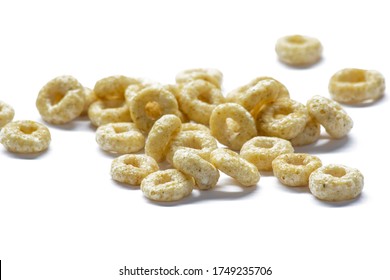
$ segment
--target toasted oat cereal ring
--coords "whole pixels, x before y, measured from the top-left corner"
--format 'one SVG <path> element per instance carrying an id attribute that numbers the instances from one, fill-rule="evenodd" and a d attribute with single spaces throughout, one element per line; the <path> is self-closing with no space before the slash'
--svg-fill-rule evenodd
<path id="1" fill-rule="evenodd" d="M 92 124 L 96 126 L 100 126 L 105 124 L 119 122 L 130 122 L 132 121 L 129 110 L 124 100 L 99 100 L 92 103 L 89 108 L 88 112 L 88 116 Z"/>
<path id="2" fill-rule="evenodd" d="M 126 122 L 122 122 L 118 123 L 109 123 L 98 127 L 96 131 L 96 141 L 102 150 L 110 152 L 124 154 L 133 153 L 139 151 L 143 149 L 145 145 L 145 138 L 141 131 L 136 127 L 134 123 Z"/>
<path id="3" fill-rule="evenodd" d="M 82 110 L 82 115 L 87 115 L 88 113 L 89 108 L 91 104 L 98 100 L 98 99 L 96 95 L 92 89 L 85 87 L 84 86 L 84 91 L 85 101 L 83 111 Z"/>
<path id="4" fill-rule="evenodd" d="M 150 157 L 145 155 L 131 154 L 126 154 L 116 158 L 112 161 L 111 170 L 111 175 L 114 180 L 123 183 L 131 185 L 140 185 L 143 179 L 148 175 L 159 170 L 159 167 L 157 163 L 154 159 Z"/>
<path id="5" fill-rule="evenodd" d="M 313 97 L 307 101 L 307 108 L 310 115 L 325 128 L 326 132 L 332 137 L 337 138 L 341 138 L 349 133 L 353 126 L 353 121 L 340 104 L 335 101 L 329 99 L 318 95 Z"/>
<path id="6" fill-rule="evenodd" d="M 181 131 L 200 131 L 205 132 L 209 134 L 211 133 L 209 128 L 206 126 L 201 124 L 190 122 L 186 123 L 183 123 L 181 127 Z"/>
<path id="7" fill-rule="evenodd" d="M 207 190 L 215 187 L 217 183 L 220 176 L 219 171 L 212 164 L 201 157 L 192 151 L 188 149 L 181 149 L 176 151 L 173 157 L 173 166 L 180 171 L 194 178 L 196 183 L 197 187 L 202 190 Z"/>
<path id="8" fill-rule="evenodd" d="M 298 102 L 291 99 L 279 99 L 275 102 L 266 106 L 258 115 L 256 124 L 259 135 L 271 136 L 286 139 L 291 139 L 295 137 L 304 130 L 308 118 L 308 114 L 307 110 L 304 105 Z"/>
<path id="9" fill-rule="evenodd" d="M 199 131 L 181 131 L 173 138 L 169 145 L 166 156 L 167 161 L 172 164 L 173 162 L 173 157 L 176 151 L 180 149 L 189 149 L 200 156 L 206 160 L 209 160 L 210 152 L 217 149 L 217 142 L 215 138 L 209 134 L 205 132 Z"/>
<path id="10" fill-rule="evenodd" d="M 293 146 L 301 146 L 311 144 L 315 142 L 319 139 L 321 131 L 321 127 L 319 123 L 313 118 L 310 115 L 303 131 L 295 137 L 289 140 Z"/>
<path id="11" fill-rule="evenodd" d="M 165 157 L 166 151 L 169 143 L 175 135 L 179 133 L 181 129 L 181 122 L 180 118 L 175 115 L 169 114 L 163 116 L 155 122 L 150 131 L 147 139 L 145 147 L 145 154 L 152 157 L 158 162 L 162 161 Z"/>
<path id="12" fill-rule="evenodd" d="M 272 165 L 274 175 L 278 178 L 279 181 L 285 185 L 294 187 L 301 186 L 307 186 L 309 181 L 309 177 L 312 172 L 323 165 L 321 161 L 318 157 L 312 155 L 301 153 L 291 153 L 289 154 L 284 154 L 280 155 L 273 160 Z"/>
<path id="13" fill-rule="evenodd" d="M 289 141 L 280 138 L 274 137 L 258 136 L 251 139 L 245 143 L 242 147 L 240 151 L 240 156 L 256 166 L 258 170 L 265 171 L 272 171 L 272 161 L 278 156 L 282 154 L 293 153 L 294 149 Z"/>
<path id="14" fill-rule="evenodd" d="M 319 168 L 310 175 L 309 182 L 309 188 L 312 194 L 319 199 L 329 201 L 340 201 L 354 199 L 361 193 L 364 185 L 364 178 L 362 174 L 358 169 L 352 168 L 343 165 L 331 164 Z"/>
<path id="15" fill-rule="evenodd" d="M 48 128 L 44 125 L 40 123 L 28 120 L 23 120 L 17 121 L 10 122 L 1 129 L 0 134 L 0 141 L 8 151 L 16 153 L 38 153 L 43 151 L 47 149 L 50 143 L 51 139 L 51 135 Z"/>
<path id="16" fill-rule="evenodd" d="M 346 68 L 335 73 L 331 78 L 329 84 L 329 91 L 332 98 L 337 102 L 349 104 L 355 104 L 367 101 L 373 101 L 378 99 L 384 94 L 385 88 L 385 80 L 382 74 L 377 71 L 352 68 Z"/>
<path id="17" fill-rule="evenodd" d="M 241 157 L 236 153 L 230 150 L 222 148 L 219 148 L 211 152 L 210 156 L 210 160 L 213 165 L 221 171 L 236 180 L 244 186 L 249 186 L 256 185 L 260 178 L 260 174 L 256 166 Z"/>
<path id="18" fill-rule="evenodd" d="M 142 83 L 137 79 L 132 78 L 121 75 L 117 75 L 115 76 L 111 76 L 103 78 L 96 82 L 93 90 L 95 94 L 99 99 L 110 100 L 116 99 L 123 100 L 125 97 L 125 91 L 129 85 L 138 84 Z"/>
<path id="19" fill-rule="evenodd" d="M 15 113 L 13 108 L 9 105 L 1 101 L 0 102 L 0 129 L 8 123 L 12 121 L 13 118 Z"/>
<path id="20" fill-rule="evenodd" d="M 319 61 L 322 55 L 322 45 L 318 39 L 311 37 L 299 35 L 293 35 L 280 38 L 277 40 L 275 49 L 278 56 L 279 60 L 291 66 L 308 66 L 313 64 Z"/>
<path id="21" fill-rule="evenodd" d="M 187 83 L 194 80 L 203 80 L 211 83 L 218 88 L 222 88 L 221 87 L 223 76 L 222 72 L 216 69 L 212 68 L 195 68 L 193 69 L 189 69 L 179 72 L 176 76 L 176 81 L 178 84 Z"/>
<path id="22" fill-rule="evenodd" d="M 243 144 L 250 139 L 257 135 L 255 123 L 253 118 L 249 112 L 244 108 L 240 105 L 235 103 L 225 103 L 217 106 L 212 113 L 210 119 L 210 130 L 212 135 L 217 138 L 220 143 L 225 145 L 234 150 L 240 150 Z"/>
<path id="23" fill-rule="evenodd" d="M 141 185 L 141 189 L 144 195 L 151 200 L 168 202 L 172 201 L 176 201 L 181 199 L 191 194 L 195 184 L 193 177 L 185 174 L 175 169 L 166 169 L 168 170 L 158 171 L 153 173 L 149 175 L 142 181 Z"/>
<path id="24" fill-rule="evenodd" d="M 212 84 L 206 81 L 202 80 L 196 80 L 187 83 L 182 89 L 180 97 L 180 106 L 183 111 L 190 119 L 194 121 L 205 125 L 209 124 L 210 115 L 217 105 L 225 102 L 225 99 L 222 94 L 220 89 L 219 89 Z"/>
<path id="25" fill-rule="evenodd" d="M 84 88 L 73 76 L 59 76 L 49 81 L 39 92 L 36 102 L 36 106 L 43 120 L 52 124 L 64 124 L 70 122 L 81 114 L 84 108 L 85 103 Z"/>

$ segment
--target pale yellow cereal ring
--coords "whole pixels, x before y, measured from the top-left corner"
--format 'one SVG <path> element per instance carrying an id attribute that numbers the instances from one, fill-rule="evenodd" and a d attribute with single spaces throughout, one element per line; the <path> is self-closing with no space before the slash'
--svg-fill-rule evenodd
<path id="1" fill-rule="evenodd" d="M 203 190 L 207 190 L 215 187 L 217 183 L 220 176 L 219 171 L 212 164 L 201 157 L 192 151 L 188 149 L 181 149 L 176 151 L 173 157 L 173 166 L 180 171 L 194 178 L 197 185 L 199 189 Z"/>
<path id="2" fill-rule="evenodd" d="M 121 122 L 130 122 L 132 121 L 129 110 L 124 100 L 97 100 L 90 105 L 88 112 L 88 116 L 91 122 L 95 126 L 99 126 L 110 123 Z"/>
<path id="3" fill-rule="evenodd" d="M 152 200 L 164 202 L 168 202 L 175 201 L 179 200 L 191 194 L 195 184 L 194 182 L 194 178 L 179 171 L 175 169 L 166 169 L 168 170 L 158 171 L 153 173 L 149 175 L 142 181 L 141 185 L 141 189 L 144 195 L 148 198 Z"/>
<path id="4" fill-rule="evenodd" d="M 85 103 L 84 88 L 73 76 L 59 76 L 48 82 L 39 92 L 36 102 L 36 106 L 43 120 L 52 124 L 65 124 L 80 116 L 84 108 Z"/>
<path id="5" fill-rule="evenodd" d="M 378 99 L 384 95 L 385 87 L 385 80 L 382 74 L 377 71 L 352 68 L 346 68 L 337 72 L 330 78 L 329 87 L 329 91 L 332 98 L 337 102 L 349 104 L 355 104 L 367 101 L 373 101 Z"/>
<path id="6" fill-rule="evenodd" d="M 222 72 L 216 69 L 212 68 L 195 68 L 193 69 L 189 69 L 179 72 L 176 76 L 176 81 L 178 84 L 187 83 L 194 80 L 203 80 L 211 83 L 218 88 L 222 88 L 221 87 L 223 76 Z"/>
<path id="7" fill-rule="evenodd" d="M 9 105 L 1 101 L 0 102 L 0 129 L 8 123 L 12 121 L 15 113 L 14 109 Z"/>
<path id="8" fill-rule="evenodd" d="M 310 175 L 309 182 L 309 188 L 312 194 L 319 199 L 329 201 L 340 201 L 354 199 L 361 193 L 364 185 L 364 178 L 362 173 L 357 169 L 348 167 L 344 165 L 331 164 L 319 168 Z"/>
<path id="9" fill-rule="evenodd" d="M 149 133 L 146 141 L 145 150 L 146 155 L 153 157 L 157 162 L 164 160 L 167 148 L 169 143 L 175 135 L 179 133 L 181 129 L 181 123 L 180 118 L 175 115 L 169 114 L 163 116 L 155 122 L 151 129 Z"/>
<path id="10" fill-rule="evenodd" d="M 309 181 L 309 177 L 312 172 L 323 165 L 321 161 L 318 157 L 312 155 L 301 153 L 291 153 L 289 154 L 284 154 L 280 155 L 273 160 L 272 165 L 273 171 L 278 180 L 285 185 L 294 187 L 301 186 L 307 186 Z"/>
<path id="11" fill-rule="evenodd" d="M 225 103 L 217 106 L 212 113 L 210 119 L 210 129 L 211 133 L 220 143 L 225 145 L 234 150 L 240 150 L 243 144 L 250 139 L 257 135 L 257 133 L 254 119 L 248 111 L 240 105 L 235 103 Z"/>
<path id="12" fill-rule="evenodd" d="M 222 148 L 219 148 L 211 152 L 210 156 L 210 160 L 213 165 L 221 171 L 236 180 L 244 186 L 251 186 L 256 185 L 260 178 L 260 174 L 256 166 L 241 157 L 236 153 L 230 150 Z"/>
<path id="13" fill-rule="evenodd" d="M 98 127 L 96 131 L 96 141 L 102 150 L 109 152 L 125 154 L 132 153 L 139 151 L 143 149 L 145 145 L 145 138 L 141 131 L 136 127 L 134 123 L 124 122 L 118 123 L 109 123 Z"/>
<path id="14" fill-rule="evenodd" d="M 145 155 L 131 154 L 127 154 L 120 156 L 112 161 L 111 170 L 111 175 L 114 180 L 123 183 L 136 186 L 140 185 L 143 179 L 150 174 L 159 170 L 159 167 L 157 163 L 154 159 L 150 157 Z"/>
<path id="15" fill-rule="evenodd" d="M 303 131 L 295 137 L 289 140 L 293 146 L 301 146 L 311 144 L 315 142 L 320 138 L 321 130 L 321 125 L 314 119 L 310 115 Z"/>
<path id="16" fill-rule="evenodd" d="M 294 100 L 285 98 L 286 99 L 279 99 L 275 102 L 266 106 L 258 115 L 256 124 L 259 135 L 271 136 L 286 139 L 291 139 L 295 137 L 303 131 L 307 122 L 308 117 L 308 113 L 304 105 Z"/>
<path id="17" fill-rule="evenodd" d="M 265 171 L 272 171 L 272 161 L 278 156 L 282 154 L 293 153 L 294 149 L 289 141 L 280 138 L 274 137 L 258 136 L 251 139 L 245 143 L 242 147 L 240 151 L 240 156 L 256 166 L 258 170 Z"/>
<path id="18" fill-rule="evenodd" d="M 181 127 L 181 131 L 201 131 L 205 132 L 209 134 L 211 133 L 209 128 L 206 126 L 201 124 L 189 122 L 187 123 L 183 123 Z"/>
<path id="19" fill-rule="evenodd" d="M 275 49 L 278 56 L 279 60 L 291 66 L 308 66 L 313 64 L 317 62 L 321 59 L 322 53 L 322 45 L 318 39 L 311 37 L 299 35 L 292 35 L 283 37 L 277 40 Z"/>
<path id="20" fill-rule="evenodd" d="M 96 95 L 92 89 L 85 87 L 84 86 L 84 91 L 85 101 L 83 111 L 82 110 L 82 115 L 87 115 L 88 113 L 89 108 L 91 104 L 98 100 L 98 99 Z"/>
<path id="21" fill-rule="evenodd" d="M 313 97 L 307 101 L 307 108 L 310 115 L 325 128 L 326 132 L 333 138 L 341 138 L 347 135 L 353 126 L 353 121 L 347 113 L 340 104 L 335 101 L 329 99 L 318 95 Z"/>
<path id="22" fill-rule="evenodd" d="M 28 120 L 22 120 L 20 121 L 16 121 L 10 122 L 1 129 L 0 134 L 0 141 L 8 151 L 15 153 L 38 153 L 43 151 L 47 149 L 51 141 L 51 137 L 49 129 L 44 125 L 40 123 Z"/>
<path id="23" fill-rule="evenodd" d="M 93 90 L 96 96 L 100 99 L 111 100 L 116 99 L 123 100 L 125 97 L 125 91 L 128 86 L 135 84 L 140 84 L 141 82 L 137 79 L 132 78 L 121 75 L 111 76 L 99 80 L 96 83 Z"/>

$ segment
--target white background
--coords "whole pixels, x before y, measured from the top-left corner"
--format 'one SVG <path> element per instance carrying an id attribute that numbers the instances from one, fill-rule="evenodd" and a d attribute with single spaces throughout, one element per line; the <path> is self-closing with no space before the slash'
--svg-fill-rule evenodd
<path id="1" fill-rule="evenodd" d="M 356 124 L 347 139 L 331 140 L 324 134 L 318 144 L 296 149 L 319 156 L 324 164 L 341 163 L 360 169 L 365 177 L 364 192 L 357 200 L 345 203 L 324 203 L 314 198 L 306 188 L 286 188 L 269 174 L 264 174 L 256 187 L 243 189 L 223 175 L 215 190 L 206 192 L 195 191 L 191 197 L 174 204 L 156 204 L 145 199 L 139 190 L 125 187 L 112 181 L 109 172 L 113 156 L 100 151 L 94 139 L 94 129 L 84 117 L 64 126 L 50 126 L 53 140 L 48 151 L 37 157 L 13 155 L 0 146 L 0 255 L 3 279 L 161 279 L 161 277 L 119 277 L 118 272 L 123 266 L 152 268 L 157 267 L 203 268 L 211 271 L 213 266 L 271 266 L 273 273 L 271 277 L 238 276 L 166 277 L 165 279 L 389 279 L 388 261 L 390 252 L 388 217 L 390 192 L 388 178 L 388 149 L 389 96 L 367 106 L 345 107 Z M 6 1 L 0 0 L 0 99 L 12 105 L 16 111 L 15 120 L 28 119 L 42 122 L 35 105 L 36 94 L 46 82 L 59 75 L 72 74 L 85 86 L 93 87 L 97 79 L 116 74 L 148 78 L 164 83 L 173 83 L 177 71 L 195 67 L 215 67 L 224 72 L 224 93 L 259 76 L 270 75 L 287 85 L 292 98 L 303 103 L 315 94 L 329 96 L 327 87 L 330 76 L 341 68 L 354 67 L 379 70 L 385 77 L 390 77 L 387 1 L 160 1 Z M 290 34 L 303 34 L 319 38 L 324 45 L 324 58 L 319 64 L 307 69 L 293 69 L 278 62 L 274 49 L 277 38 Z"/>

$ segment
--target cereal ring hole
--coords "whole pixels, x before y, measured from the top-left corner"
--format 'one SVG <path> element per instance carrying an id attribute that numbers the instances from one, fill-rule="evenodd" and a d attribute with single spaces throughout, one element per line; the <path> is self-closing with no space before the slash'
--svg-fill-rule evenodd
<path id="1" fill-rule="evenodd" d="M 346 176 L 346 172 L 344 168 L 337 166 L 336 167 L 328 168 L 325 170 L 324 171 L 325 174 L 331 175 L 331 176 L 340 178 L 344 176 L 345 174 Z"/>
<path id="2" fill-rule="evenodd" d="M 340 82 L 351 83 L 355 83 L 366 82 L 366 71 L 361 69 L 351 69 L 350 71 L 346 71 L 340 74 L 339 78 L 338 78 Z"/>
<path id="3" fill-rule="evenodd" d="M 161 107 L 158 102 L 154 101 L 150 101 L 152 102 L 148 102 L 145 106 L 145 112 L 147 117 L 153 120 L 155 120 L 159 119 L 162 115 L 162 111 Z"/>
<path id="4" fill-rule="evenodd" d="M 155 182 L 156 185 L 164 184 L 169 182 L 172 181 L 172 177 L 168 174 L 161 174 L 161 176 L 159 176 L 159 177 Z"/>
<path id="5" fill-rule="evenodd" d="M 208 104 L 212 104 L 213 103 L 212 100 L 210 93 L 211 92 L 205 91 L 201 91 L 197 98 L 201 101 Z"/>
<path id="6" fill-rule="evenodd" d="M 303 36 L 299 35 L 295 35 L 288 37 L 287 40 L 289 43 L 294 44 L 299 44 L 297 45 L 303 44 L 307 41 L 306 40 Z"/>
<path id="7" fill-rule="evenodd" d="M 21 132 L 25 134 L 31 134 L 38 130 L 38 127 L 34 124 L 21 124 L 19 129 L 20 129 Z"/>
<path id="8" fill-rule="evenodd" d="M 115 133 L 120 134 L 120 133 L 124 133 L 129 131 L 128 127 L 122 126 L 114 126 L 113 128 Z"/>
<path id="9" fill-rule="evenodd" d="M 281 119 L 287 116 L 292 113 L 293 113 L 293 112 L 292 108 L 281 108 L 277 110 L 275 110 L 273 117 L 276 119 Z"/>
<path id="10" fill-rule="evenodd" d="M 256 142 L 255 141 L 254 146 L 260 148 L 270 149 L 274 147 L 274 143 L 271 141 L 262 141 L 260 142 Z"/>
<path id="11" fill-rule="evenodd" d="M 307 160 L 304 160 L 307 158 L 299 157 L 290 157 L 285 159 L 288 164 L 300 166 L 298 165 L 307 165 Z"/>
<path id="12" fill-rule="evenodd" d="M 65 95 L 64 93 L 60 92 L 56 92 L 52 93 L 49 97 L 49 101 L 52 106 L 56 105 L 56 104 L 60 103 L 61 99 L 62 100 Z"/>
<path id="13" fill-rule="evenodd" d="M 141 166 L 140 161 L 135 158 L 127 158 L 124 160 L 124 164 L 129 165 L 130 165 L 136 168 L 140 168 Z"/>

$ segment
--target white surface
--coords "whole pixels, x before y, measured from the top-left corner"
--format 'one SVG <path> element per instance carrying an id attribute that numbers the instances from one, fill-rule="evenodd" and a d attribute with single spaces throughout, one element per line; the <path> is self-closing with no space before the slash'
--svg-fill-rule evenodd
<path id="1" fill-rule="evenodd" d="M 366 178 L 362 197 L 349 203 L 324 203 L 316 199 L 305 189 L 284 187 L 272 176 L 264 173 L 257 187 L 244 189 L 224 176 L 214 191 L 204 192 L 195 191 L 192 197 L 175 204 L 159 204 L 148 202 L 139 190 L 126 188 L 112 181 L 109 172 L 112 156 L 100 151 L 94 139 L 94 130 L 84 118 L 62 127 L 50 126 L 53 141 L 47 152 L 35 158 L 12 155 L 0 147 L 0 254 L 3 279 L 127 279 L 117 273 L 123 266 L 199 268 L 212 270 L 213 266 L 272 266 L 273 274 L 269 279 L 388 279 L 390 275 L 386 258 L 390 249 L 388 220 L 390 191 L 388 180 L 388 145 L 389 96 L 369 106 L 345 107 L 356 123 L 349 137 L 337 141 L 324 138 L 317 145 L 296 149 L 318 155 L 324 163 L 341 163 L 360 169 Z M 164 83 L 172 83 L 178 70 L 196 67 L 216 67 L 224 73 L 224 93 L 258 76 L 267 75 L 282 81 L 290 91 L 292 98 L 304 102 L 314 94 L 328 96 L 327 85 L 331 75 L 342 68 L 353 67 L 377 70 L 390 77 L 387 1 L 338 1 L 334 3 L 307 1 L 111 1 L 4 1 L 0 2 L 0 99 L 12 105 L 16 112 L 15 118 L 42 121 L 35 107 L 35 99 L 40 88 L 53 77 L 65 74 L 73 75 L 86 86 L 92 87 L 97 79 L 116 74 L 149 78 Z M 273 46 L 278 37 L 295 33 L 318 37 L 324 45 L 324 59 L 316 66 L 306 69 L 293 69 L 278 63 Z M 209 276 L 199 277 L 165 277 L 171 279 L 258 279 L 262 277 Z M 162 279 L 158 277 L 132 277 L 132 279 Z"/>

